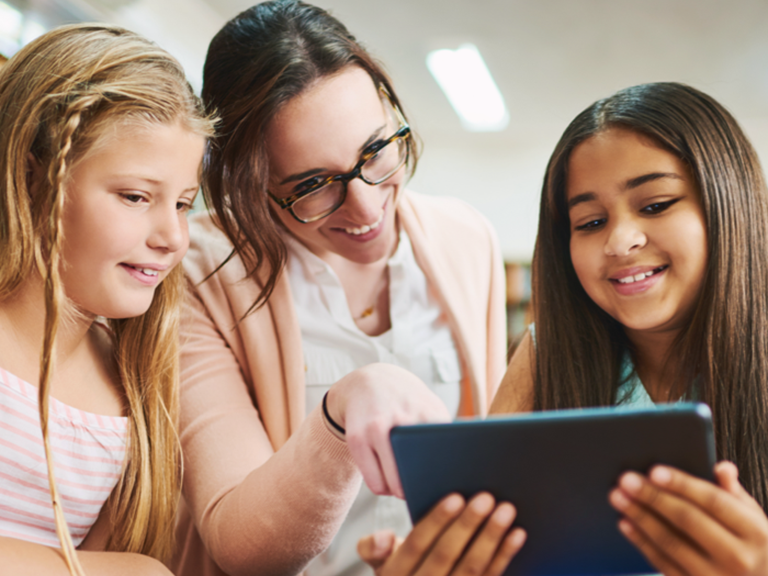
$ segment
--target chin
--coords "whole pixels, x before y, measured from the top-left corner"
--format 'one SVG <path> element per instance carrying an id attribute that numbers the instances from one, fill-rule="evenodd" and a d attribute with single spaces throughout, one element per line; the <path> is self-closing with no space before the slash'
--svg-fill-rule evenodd
<path id="1" fill-rule="evenodd" d="M 117 320 L 133 318 L 141 316 L 147 312 L 151 304 L 151 301 L 144 303 L 136 303 L 132 305 L 128 305 L 124 302 L 120 305 L 101 307 L 97 315 L 108 319 Z"/>
<path id="2" fill-rule="evenodd" d="M 391 255 L 389 250 L 368 250 L 370 251 L 352 252 L 354 253 L 342 254 L 346 259 L 357 264 L 371 264 L 390 257 Z"/>
<path id="3" fill-rule="evenodd" d="M 671 323 L 668 319 L 664 320 L 660 319 L 650 319 L 646 316 L 641 318 L 635 318 L 625 319 L 617 318 L 617 319 L 625 329 L 637 332 L 650 332 L 663 331 L 671 327 Z"/>

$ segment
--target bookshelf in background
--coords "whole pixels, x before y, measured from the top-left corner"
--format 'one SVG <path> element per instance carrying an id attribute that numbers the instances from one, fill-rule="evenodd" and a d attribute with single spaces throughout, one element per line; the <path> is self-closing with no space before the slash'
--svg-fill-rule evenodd
<path id="1" fill-rule="evenodd" d="M 508 347 L 510 357 L 519 342 L 532 318 L 530 307 L 531 289 L 531 271 L 529 263 L 511 262 L 505 262 L 506 280 L 506 300 Z"/>

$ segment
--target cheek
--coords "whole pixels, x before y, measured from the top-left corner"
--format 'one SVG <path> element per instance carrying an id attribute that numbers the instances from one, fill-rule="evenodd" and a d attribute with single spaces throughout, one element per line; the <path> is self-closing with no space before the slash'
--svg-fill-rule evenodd
<path id="1" fill-rule="evenodd" d="M 657 233 L 661 243 L 666 247 L 677 261 L 678 268 L 689 278 L 699 280 L 703 277 L 708 261 L 708 250 L 706 226 L 702 215 L 692 213 L 682 215 Z"/>
<path id="2" fill-rule="evenodd" d="M 183 237 L 182 241 L 182 245 L 175 255 L 176 257 L 176 262 L 180 262 L 186 254 L 188 250 L 190 242 L 189 230 L 189 226 L 188 221 L 186 215 L 180 215 L 180 227 Z"/>

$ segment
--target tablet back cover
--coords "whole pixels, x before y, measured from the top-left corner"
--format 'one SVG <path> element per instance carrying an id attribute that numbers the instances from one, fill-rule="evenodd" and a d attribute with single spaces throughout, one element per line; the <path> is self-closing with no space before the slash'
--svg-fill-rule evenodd
<path id="1" fill-rule="evenodd" d="M 480 491 L 488 491 L 498 499 L 512 502 L 518 510 L 517 524 L 528 530 L 528 540 L 505 572 L 506 576 L 576 576 L 580 575 L 641 574 L 655 571 L 617 529 L 618 513 L 608 504 L 608 495 L 621 473 L 630 469 L 646 473 L 653 464 L 664 463 L 711 480 L 715 457 L 710 411 L 704 404 L 674 404 L 649 410 L 609 409 L 572 410 L 433 425 L 404 426 L 392 430 L 391 439 L 409 508 L 414 524 L 450 491 L 469 497 Z"/>

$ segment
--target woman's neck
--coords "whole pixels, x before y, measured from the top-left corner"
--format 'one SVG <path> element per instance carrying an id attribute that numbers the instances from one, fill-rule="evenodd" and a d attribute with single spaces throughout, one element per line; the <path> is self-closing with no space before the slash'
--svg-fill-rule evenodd
<path id="1" fill-rule="evenodd" d="M 334 253 L 327 253 L 320 257 L 333 269 L 343 288 L 351 315 L 360 330 L 370 336 L 378 336 L 391 328 L 389 292 L 389 277 L 388 262 L 398 248 L 399 228 L 396 223 L 396 231 L 392 247 L 386 251 L 385 256 L 375 261 L 366 263 L 356 262 Z"/>
<path id="2" fill-rule="evenodd" d="M 341 261 L 331 266 L 339 279 L 345 294 L 350 313 L 359 329 L 370 336 L 380 335 L 391 328 L 391 321 L 389 313 L 389 280 L 388 263 L 389 257 L 374 262 L 364 264 L 347 261 Z"/>
<path id="3" fill-rule="evenodd" d="M 634 352 L 635 369 L 641 381 L 654 402 L 665 402 L 670 400 L 670 394 L 676 384 L 673 380 L 677 371 L 676 359 L 672 354 L 674 344 L 680 333 L 679 329 L 652 333 L 636 331 L 625 329 L 626 334 L 633 346 Z"/>

